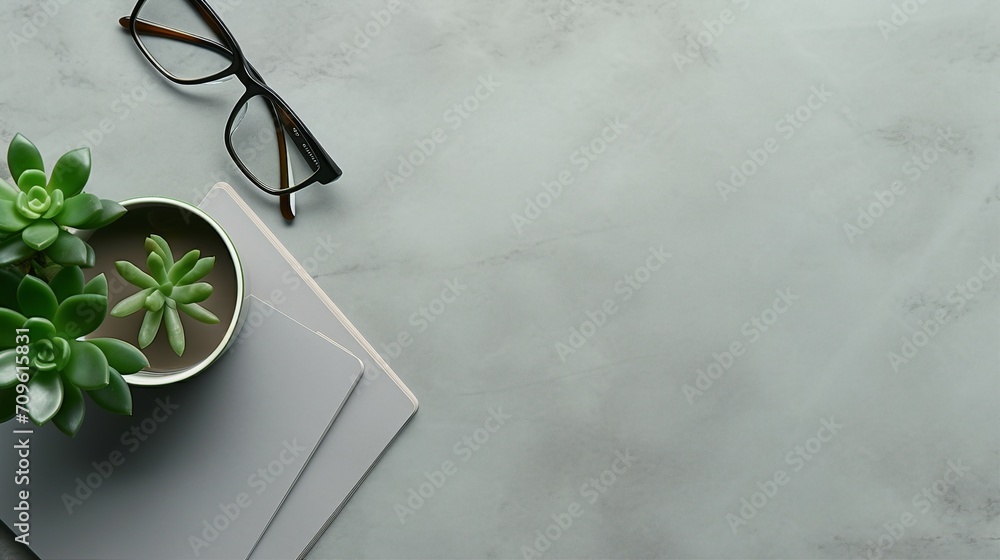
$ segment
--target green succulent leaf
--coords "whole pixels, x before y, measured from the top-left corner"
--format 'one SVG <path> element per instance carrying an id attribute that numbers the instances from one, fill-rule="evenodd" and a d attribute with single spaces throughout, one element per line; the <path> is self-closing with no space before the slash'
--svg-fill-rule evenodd
<path id="1" fill-rule="evenodd" d="M 178 356 L 182 356 L 185 350 L 185 337 L 183 327 L 178 313 L 176 309 L 171 307 L 166 307 L 164 311 L 164 320 L 170 346 Z"/>
<path id="2" fill-rule="evenodd" d="M 0 179 L 0 200 L 14 201 L 16 198 L 18 190 L 10 185 L 2 179 Z"/>
<path id="3" fill-rule="evenodd" d="M 45 250 L 45 254 L 49 256 L 54 262 L 64 266 L 79 266 L 90 267 L 94 265 L 94 259 L 92 253 L 89 253 L 87 244 L 79 238 L 71 234 L 67 231 L 60 229 L 56 241 Z"/>
<path id="4" fill-rule="evenodd" d="M 101 199 L 100 201 L 102 208 L 100 212 L 94 216 L 91 220 L 86 223 L 79 225 L 78 228 L 83 229 L 98 229 L 106 226 L 112 223 L 124 215 L 128 211 L 121 205 L 113 200 Z"/>
<path id="5" fill-rule="evenodd" d="M 164 259 L 159 254 L 154 252 L 149 254 L 147 260 L 147 268 L 151 276 L 156 280 L 158 284 L 163 284 L 167 282 L 166 265 Z"/>
<path id="6" fill-rule="evenodd" d="M 207 324 L 216 324 L 220 323 L 220 319 L 213 313 L 207 309 L 196 303 L 182 304 L 177 304 L 178 310 L 183 312 L 200 322 Z"/>
<path id="7" fill-rule="evenodd" d="M 68 363 L 72 352 L 68 341 L 60 337 L 56 337 L 52 339 L 54 350 L 56 357 L 55 362 L 56 366 L 56 370 L 62 371 Z"/>
<path id="8" fill-rule="evenodd" d="M 65 434 L 71 437 L 75 436 L 82 425 L 84 418 L 86 409 L 82 391 L 78 388 L 72 385 L 63 385 L 64 392 L 62 405 L 58 412 L 52 419 L 53 423 Z"/>
<path id="9" fill-rule="evenodd" d="M 178 286 L 173 289 L 171 296 L 178 304 L 195 303 L 203 301 L 209 298 L 213 292 L 213 288 L 209 283 L 199 282 L 194 284 L 183 286 Z"/>
<path id="10" fill-rule="evenodd" d="M 62 372 L 68 381 L 81 389 L 90 390 L 101 389 L 109 384 L 109 364 L 104 354 L 97 346 L 85 341 L 69 341 L 71 351 L 68 362 Z"/>
<path id="11" fill-rule="evenodd" d="M 35 145 L 21 134 L 17 134 L 12 140 L 8 147 L 7 158 L 8 166 L 15 182 L 17 182 L 24 171 L 31 169 L 44 170 L 43 160 L 38 150 Z"/>
<path id="12" fill-rule="evenodd" d="M 210 272 L 214 267 L 216 260 L 216 256 L 213 256 L 200 258 L 193 268 L 181 278 L 179 282 L 175 282 L 175 285 L 188 285 L 200 280 Z"/>
<path id="13" fill-rule="evenodd" d="M 84 283 L 84 274 L 79 266 L 69 266 L 61 269 L 52 279 L 49 285 L 60 302 L 73 295 L 83 293 Z"/>
<path id="14" fill-rule="evenodd" d="M 55 216 L 55 222 L 64 226 L 75 227 L 79 227 L 97 218 L 103 209 L 102 202 L 97 196 L 87 193 L 82 193 L 70 198 L 66 198 L 62 206 L 62 211 Z"/>
<path id="15" fill-rule="evenodd" d="M 133 406 L 130 390 L 126 382 L 120 373 L 111 367 L 109 374 L 109 382 L 106 387 L 88 392 L 93 401 L 106 410 L 113 413 L 121 415 L 131 415 Z"/>
<path id="16" fill-rule="evenodd" d="M 64 196 L 62 192 L 57 190 L 51 193 L 50 197 L 51 199 L 51 203 L 49 209 L 43 213 L 41 217 L 47 219 L 51 219 L 63 210 L 64 202 Z"/>
<path id="17" fill-rule="evenodd" d="M 18 270 L 11 267 L 0 267 L 0 307 L 15 309 L 19 309 L 16 294 L 21 281 L 24 275 Z"/>
<path id="18" fill-rule="evenodd" d="M 0 352 L 0 389 L 10 387 L 16 385 L 18 381 L 16 366 L 16 359 L 17 355 L 15 349 L 8 349 Z"/>
<path id="19" fill-rule="evenodd" d="M 187 253 L 181 258 L 175 262 L 168 272 L 168 281 L 176 285 L 185 275 L 189 273 L 198 262 L 200 254 L 200 250 L 192 250 Z"/>
<path id="20" fill-rule="evenodd" d="M 24 216 L 17 208 L 15 202 L 7 200 L 0 200 L 0 231 L 9 232 L 16 232 L 20 231 L 31 224 L 31 220 Z"/>
<path id="21" fill-rule="evenodd" d="M 22 238 L 26 245 L 35 250 L 40 251 L 45 249 L 52 245 L 56 240 L 61 229 L 50 220 L 45 219 L 41 219 L 34 222 L 25 229 L 22 234 Z"/>
<path id="22" fill-rule="evenodd" d="M 16 212 L 22 217 L 30 222 L 41 217 L 42 213 L 46 212 L 51 206 L 51 201 L 46 207 L 45 199 L 49 199 L 48 194 L 43 187 L 37 186 L 29 187 L 28 193 L 22 192 L 18 194 L 14 203 Z M 25 173 L 22 177 L 28 177 L 30 173 L 34 173 L 34 171 L 30 171 Z M 38 207 L 37 211 L 32 207 Z M 25 182 L 23 178 L 21 182 Z"/>
<path id="23" fill-rule="evenodd" d="M 156 288 L 160 284 L 156 280 L 133 264 L 127 261 L 116 261 L 115 266 L 120 275 L 129 283 L 141 288 Z"/>
<path id="24" fill-rule="evenodd" d="M 0 242 L 0 266 L 20 263 L 30 258 L 35 255 L 36 251 L 24 243 L 20 235 L 15 235 Z"/>
<path id="25" fill-rule="evenodd" d="M 56 329 L 49 319 L 42 317 L 29 317 L 22 327 L 28 330 L 28 335 L 32 341 L 39 341 L 56 337 Z"/>
<path id="26" fill-rule="evenodd" d="M 6 349 L 15 347 L 16 334 L 15 329 L 22 328 L 27 320 L 25 316 L 18 312 L 11 309 L 3 308 L 0 311 L 0 349 Z"/>
<path id="27" fill-rule="evenodd" d="M 59 371 L 57 364 L 52 360 L 44 360 L 40 358 L 35 358 L 32 362 L 32 367 L 37 371 Z"/>
<path id="28" fill-rule="evenodd" d="M 138 337 L 139 347 L 144 348 L 150 345 L 155 337 L 159 329 L 163 314 L 163 307 L 156 311 L 147 311 L 143 319 Z"/>
<path id="29" fill-rule="evenodd" d="M 100 295 L 106 297 L 108 296 L 108 283 L 105 274 L 101 273 L 90 280 L 83 288 L 83 293 Z"/>
<path id="30" fill-rule="evenodd" d="M 56 366 L 56 360 L 55 345 L 53 345 L 51 340 L 39 340 L 33 344 L 31 350 L 34 355 L 31 360 L 31 366 L 39 371 L 44 371 L 59 370 Z"/>
<path id="31" fill-rule="evenodd" d="M 149 237 L 153 242 L 157 248 L 155 252 L 162 258 L 166 268 L 172 267 L 174 262 L 173 259 L 172 252 L 166 240 L 162 237 L 156 234 L 151 234 Z M 148 252 L 151 251 L 149 246 L 147 244 L 146 248 Z"/>
<path id="32" fill-rule="evenodd" d="M 31 199 L 36 199 L 40 198 L 42 193 L 46 194 L 49 192 L 45 189 L 46 177 L 43 171 L 34 169 L 30 169 L 24 171 L 18 180 L 18 187 L 25 195 L 29 195 Z M 30 199 L 18 195 L 18 201 L 26 201 Z M 36 190 L 33 194 L 31 190 L 37 187 L 42 191 Z"/>
<path id="33" fill-rule="evenodd" d="M 145 299 L 145 307 L 151 311 L 157 311 L 161 309 L 166 301 L 165 297 L 161 291 L 155 290 Z"/>
<path id="34" fill-rule="evenodd" d="M 36 261 L 33 265 L 35 274 L 40 278 L 49 279 L 55 276 L 63 267 L 60 265 L 53 262 L 49 259 L 45 259 L 41 262 Z"/>
<path id="35" fill-rule="evenodd" d="M 57 332 L 69 339 L 74 339 L 92 332 L 102 323 L 107 313 L 107 297 L 95 294 L 80 294 L 69 297 L 59 304 L 52 322 L 56 328 Z"/>
<path id="36" fill-rule="evenodd" d="M 0 309 L 0 331 L 5 330 L 14 331 L 15 329 L 22 328 L 27 319 L 24 315 L 11 309 Z M 0 333 L 1 337 L 5 333 Z"/>
<path id="37" fill-rule="evenodd" d="M 30 418 L 38 425 L 43 425 L 56 415 L 63 402 L 63 384 L 59 372 L 54 371 L 40 371 L 34 375 L 28 384 L 29 393 L 31 398 L 27 406 Z"/>
<path id="38" fill-rule="evenodd" d="M 53 169 L 48 187 L 49 192 L 57 189 L 62 191 L 67 199 L 78 195 L 84 188 L 90 176 L 91 170 L 91 154 L 89 148 L 81 148 L 66 153 L 58 160 Z"/>
<path id="39" fill-rule="evenodd" d="M 156 288 L 147 288 L 120 301 L 111 311 L 111 315 L 115 317 L 124 317 L 136 312 L 144 308 L 146 299 Z"/>
<path id="40" fill-rule="evenodd" d="M 148 361 L 143 353 L 138 349 L 126 342 L 117 339 L 107 338 L 94 338 L 87 341 L 99 348 L 104 354 L 112 368 L 123 374 L 130 374 L 135 373 L 149 366 Z"/>
<path id="41" fill-rule="evenodd" d="M 88 244 L 84 242 L 84 246 L 86 251 L 86 263 L 90 263 L 85 266 L 92 267 L 96 264 L 96 253 L 92 247 Z"/>
<path id="42" fill-rule="evenodd" d="M 17 290 L 17 299 L 21 310 L 26 316 L 41 317 L 52 320 L 59 305 L 55 294 L 45 282 L 33 276 L 24 276 Z"/>
<path id="43" fill-rule="evenodd" d="M 151 237 L 147 237 L 144 241 L 144 248 L 147 253 L 159 253 L 162 259 L 165 253 L 160 245 Z"/>

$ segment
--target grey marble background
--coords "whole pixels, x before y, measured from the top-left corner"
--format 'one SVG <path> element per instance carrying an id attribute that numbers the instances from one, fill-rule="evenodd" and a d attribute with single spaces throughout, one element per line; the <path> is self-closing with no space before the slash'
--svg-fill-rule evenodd
<path id="1" fill-rule="evenodd" d="M 93 192 L 105 197 L 162 194 L 196 202 L 216 180 L 234 184 L 420 398 L 421 411 L 312 551 L 312 558 L 994 558 L 1000 556 L 1000 274 L 995 270 L 1000 249 L 1000 3 L 991 0 L 673 1 L 516 0 L 489 2 L 407 1 L 392 15 L 383 0 L 309 1 L 213 0 L 258 69 L 297 111 L 346 171 L 341 182 L 304 191 L 296 224 L 285 227 L 273 200 L 256 193 L 232 165 L 223 146 L 223 125 L 241 90 L 238 83 L 176 88 L 159 78 L 116 22 L 131 2 L 5 0 L 0 9 L 0 140 L 25 132 L 50 159 L 81 144 L 94 146 Z M 398 178 L 388 176 L 429 137 L 435 151 Z M 2 557 L 23 557 L 7 539 Z"/>

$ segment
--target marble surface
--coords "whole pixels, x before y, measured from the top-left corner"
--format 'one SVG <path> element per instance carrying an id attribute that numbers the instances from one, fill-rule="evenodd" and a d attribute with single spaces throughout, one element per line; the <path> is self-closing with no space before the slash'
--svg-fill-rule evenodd
<path id="1" fill-rule="evenodd" d="M 213 0 L 255 65 L 296 110 L 345 170 L 342 181 L 301 194 L 299 220 L 285 228 L 273 199 L 256 193 L 232 165 L 223 146 L 223 125 L 242 88 L 237 82 L 178 89 L 158 77 L 115 21 L 132 9 L 129 2 L 7 0 L 0 8 L 0 140 L 22 131 L 51 159 L 71 147 L 94 144 L 93 191 L 107 198 L 157 194 L 195 201 L 218 179 L 235 185 L 420 398 L 421 410 L 312 551 L 311 558 L 988 558 L 1000 556 L 1000 262 L 1000 4 L 992 0 L 676 1 L 506 0 L 493 2 Z M 22 557 L 7 538 L 3 555 Z"/>

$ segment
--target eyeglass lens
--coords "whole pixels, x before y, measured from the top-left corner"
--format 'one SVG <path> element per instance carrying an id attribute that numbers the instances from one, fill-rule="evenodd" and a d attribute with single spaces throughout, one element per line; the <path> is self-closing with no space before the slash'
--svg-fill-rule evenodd
<path id="1" fill-rule="evenodd" d="M 144 32 L 139 28 L 138 39 L 146 50 L 162 68 L 175 77 L 184 80 L 192 80 L 203 79 L 223 71 L 232 64 L 232 57 L 217 50 L 204 47 L 186 40 L 179 40 L 163 33 Z M 222 44 L 224 39 L 218 35 L 203 17 L 196 7 L 186 0 L 149 0 L 143 4 L 138 13 L 140 19 L 174 30 Z"/>

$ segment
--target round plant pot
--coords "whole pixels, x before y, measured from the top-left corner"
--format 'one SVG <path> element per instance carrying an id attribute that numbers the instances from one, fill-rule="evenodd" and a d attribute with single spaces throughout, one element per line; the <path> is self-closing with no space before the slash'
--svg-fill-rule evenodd
<path id="1" fill-rule="evenodd" d="M 200 304 L 220 318 L 220 324 L 208 325 L 181 314 L 187 347 L 181 357 L 171 350 L 163 324 L 150 345 L 142 350 L 149 362 L 149 367 L 135 374 L 124 376 L 128 383 L 134 385 L 164 385 L 190 378 L 210 366 L 233 344 L 244 317 L 245 278 L 238 254 L 231 240 L 219 224 L 203 211 L 185 202 L 161 197 L 143 197 L 121 202 L 128 212 L 110 226 L 91 232 L 87 240 L 96 253 L 96 266 L 83 272 L 88 279 L 104 272 L 109 284 L 109 309 L 140 289 L 124 281 L 114 265 L 117 260 L 127 260 L 146 270 L 146 252 L 143 241 L 151 234 L 157 234 L 166 239 L 176 259 L 192 249 L 199 249 L 201 257 L 216 256 L 214 269 L 202 281 L 210 283 L 214 288 L 212 295 Z M 99 329 L 87 338 L 108 337 L 120 339 L 138 346 L 138 335 L 144 314 L 142 310 L 122 319 L 109 315 Z"/>

